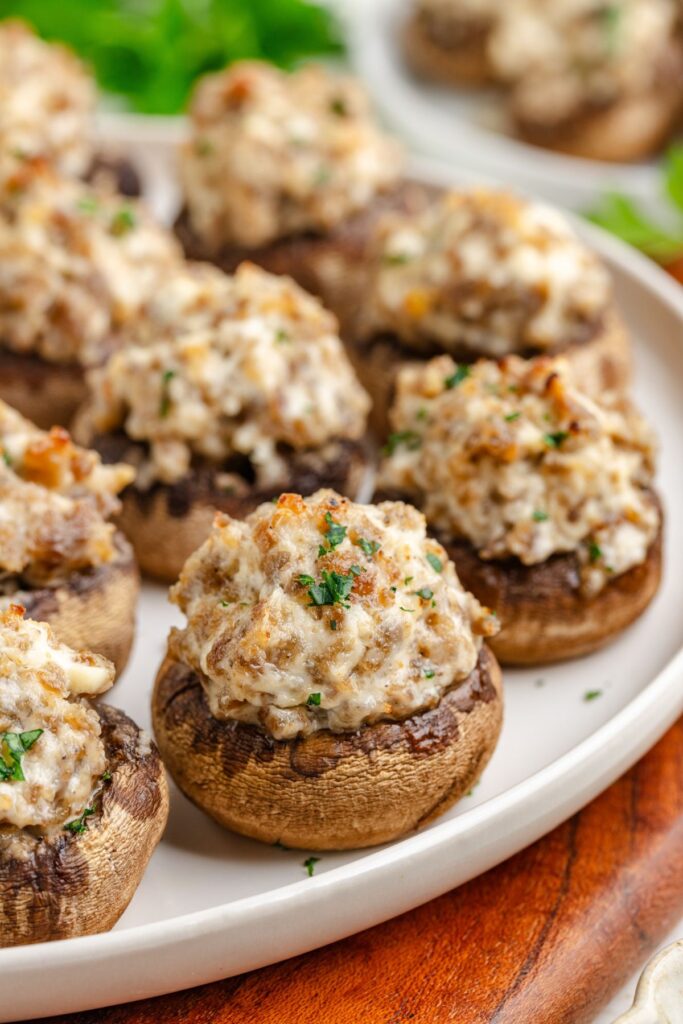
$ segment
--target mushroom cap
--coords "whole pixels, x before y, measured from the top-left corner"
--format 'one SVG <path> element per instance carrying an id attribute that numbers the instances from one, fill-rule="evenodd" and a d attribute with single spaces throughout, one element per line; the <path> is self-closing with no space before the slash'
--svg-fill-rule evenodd
<path id="1" fill-rule="evenodd" d="M 37 355 L 15 353 L 3 347 L 0 337 L 0 399 L 10 405 L 25 417 L 42 429 L 48 430 L 55 425 L 68 427 L 78 407 L 85 399 L 87 392 L 84 368 L 74 364 L 51 363 Z"/>
<path id="2" fill-rule="evenodd" d="M 458 39 L 448 39 L 441 44 L 433 33 L 429 32 L 420 13 L 416 11 L 407 19 L 402 29 L 401 38 L 403 55 L 411 71 L 421 78 L 445 84 L 475 88 L 484 86 L 493 80 L 493 73 L 488 56 L 487 47 L 490 26 L 483 20 L 476 24 L 462 22 L 462 36 Z"/>
<path id="3" fill-rule="evenodd" d="M 155 745 L 123 712 L 103 704 L 97 706 L 111 779 L 104 783 L 92 816 L 86 819 L 86 831 L 75 835 L 66 830 L 40 837 L 26 830 L 0 829 L 0 945 L 9 946 L 55 940 L 106 931 L 112 927 L 130 902 L 164 829 L 168 813 L 168 789 L 162 763 Z"/>
<path id="4" fill-rule="evenodd" d="M 351 849 L 377 845 L 400 837 L 446 810 L 475 783 L 494 750 L 501 728 L 503 711 L 501 672 L 494 656 L 484 645 L 473 673 L 446 693 L 437 706 L 403 721 L 386 721 L 364 726 L 352 733 L 335 733 L 325 730 L 292 740 L 277 741 L 257 727 L 233 721 L 220 721 L 211 716 L 199 677 L 187 666 L 167 658 L 158 672 L 153 695 L 153 720 L 156 739 L 170 773 L 185 795 L 224 827 L 259 840 L 302 849 Z"/>
<path id="5" fill-rule="evenodd" d="M 87 649 L 104 656 L 114 663 L 117 676 L 121 674 L 127 664 L 135 633 L 135 618 L 140 586 L 139 573 L 131 545 L 118 531 L 115 537 L 116 557 L 112 562 L 71 574 L 67 581 L 56 587 L 45 587 L 21 591 L 14 595 L 14 600 L 23 605 L 29 618 L 48 622 L 62 642 L 77 650 Z"/>
<path id="6" fill-rule="evenodd" d="M 641 615 L 656 593 L 661 580 L 663 527 L 660 523 L 659 532 L 650 547 L 644 562 L 609 580 L 595 596 L 587 597 L 581 591 L 578 559 L 575 554 L 558 554 L 537 565 L 525 566 L 518 559 L 482 560 L 469 542 L 439 538 L 454 562 L 462 584 L 482 602 L 496 610 L 501 623 L 501 632 L 489 642 L 501 663 L 511 665 L 534 665 L 558 661 L 590 653 L 606 644 Z"/>

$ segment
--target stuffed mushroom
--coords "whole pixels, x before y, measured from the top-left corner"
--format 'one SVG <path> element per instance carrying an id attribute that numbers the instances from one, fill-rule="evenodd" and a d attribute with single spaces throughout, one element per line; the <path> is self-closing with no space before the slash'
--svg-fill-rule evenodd
<path id="1" fill-rule="evenodd" d="M 4 152 L 15 152 L 26 158 L 39 158 L 46 161 L 60 174 L 73 177 L 106 180 L 124 194 L 135 195 L 141 190 L 137 174 L 130 162 L 96 149 L 94 125 L 97 96 L 95 82 L 84 66 L 72 52 L 65 47 L 39 39 L 26 24 L 17 20 L 0 21 L 0 146 Z"/>
<path id="2" fill-rule="evenodd" d="M 499 0 L 417 0 L 402 33 L 403 50 L 411 69 L 422 77 L 450 84 L 469 86 L 479 86 L 488 83 L 493 76 L 488 51 L 489 38 L 502 6 Z"/>
<path id="3" fill-rule="evenodd" d="M 535 664 L 574 657 L 598 649 L 636 619 L 650 603 L 660 583 L 662 552 L 662 509 L 653 486 L 655 448 L 651 429 L 630 405 L 603 406 L 581 393 L 570 383 L 563 361 L 544 358 L 527 363 L 517 357 L 458 367 L 449 356 L 441 356 L 424 365 L 406 368 L 399 374 L 396 401 L 391 414 L 393 427 L 379 481 L 379 494 L 405 497 L 424 511 L 431 530 L 454 559 L 464 585 L 498 613 L 502 629 L 490 644 L 503 664 Z"/>
<path id="4" fill-rule="evenodd" d="M 13 603 L 22 604 L 31 618 L 48 621 L 61 640 L 78 649 L 87 647 L 111 660 L 119 673 L 125 667 L 132 644 L 140 578 L 130 545 L 107 519 L 120 508 L 116 494 L 132 480 L 135 472 L 126 465 L 103 466 L 97 454 L 76 447 L 62 427 L 44 433 L 0 401 L 0 607 Z"/>
<path id="5" fill-rule="evenodd" d="M 0 396 L 43 428 L 58 424 L 66 426 L 85 395 L 85 370 L 104 361 L 119 343 L 121 333 L 135 320 L 144 301 L 158 289 L 172 265 L 182 260 L 180 249 L 170 232 L 154 223 L 140 203 L 59 175 L 40 158 L 7 151 L 0 154 Z"/>
<path id="6" fill-rule="evenodd" d="M 363 507 L 325 489 L 306 499 L 290 493 L 260 507 L 244 522 L 219 515 L 209 539 L 187 562 L 171 597 L 188 618 L 186 628 L 172 631 L 153 694 L 153 728 L 167 767 L 184 793 L 223 826 L 268 843 L 311 849 L 348 849 L 375 845 L 399 837 L 443 812 L 475 783 L 495 747 L 502 721 L 501 675 L 495 659 L 483 641 L 497 630 L 495 618 L 463 589 L 443 547 L 426 536 L 423 515 L 401 502 Z"/>
<path id="7" fill-rule="evenodd" d="M 506 92 L 506 102 L 513 130 L 526 141 L 579 156 L 608 161 L 635 161 L 661 149 L 679 126 L 683 112 L 683 17 L 677 0 L 524 0 L 503 4 L 488 45 L 489 58 Z"/>
<path id="8" fill-rule="evenodd" d="M 130 342 L 91 376 L 91 396 L 76 420 L 77 438 L 98 449 L 105 461 L 124 461 L 136 466 L 136 481 L 123 493 L 123 510 L 118 522 L 133 543 L 141 569 L 154 576 L 173 582 L 188 556 L 207 537 L 216 509 L 241 519 L 263 501 L 295 488 L 307 494 L 327 485 L 354 496 L 366 475 L 368 456 L 363 442 L 369 399 L 357 381 L 338 336 L 335 318 L 289 278 L 274 276 L 245 263 L 232 278 L 210 265 L 189 265 L 168 278 L 156 301 L 149 303 L 136 343 Z"/>
<path id="9" fill-rule="evenodd" d="M 77 652 L 57 641 L 47 625 L 23 619 L 21 607 L 14 606 L 0 615 L 0 895 L 0 946 L 11 946 L 55 940 L 106 931 L 114 925 L 132 898 L 165 825 L 168 811 L 168 794 L 163 767 L 151 740 L 125 714 L 102 703 L 92 704 L 87 700 L 108 690 L 114 675 L 113 666 L 104 658 L 85 652 Z"/>
<path id="10" fill-rule="evenodd" d="M 275 273 L 287 273 L 322 300 L 344 323 L 357 304 L 364 280 L 367 246 L 374 224 L 389 209 L 417 210 L 425 203 L 426 188 L 400 178 L 402 161 L 398 144 L 382 134 L 373 119 L 366 96 L 358 82 L 311 65 L 288 74 L 262 62 L 237 63 L 226 71 L 204 78 L 198 86 L 190 110 L 191 137 L 181 153 L 180 170 L 185 205 L 176 229 L 189 257 L 211 260 L 230 273 L 245 258 Z"/>
<path id="11" fill-rule="evenodd" d="M 451 192 L 432 202 L 420 215 L 388 217 L 378 229 L 374 243 L 373 269 L 347 347 L 361 380 L 373 398 L 373 424 L 384 435 L 398 367 L 445 352 L 464 364 L 481 357 L 498 358 L 514 353 L 529 358 L 539 354 L 564 354 L 582 388 L 594 394 L 624 390 L 630 381 L 631 357 L 627 332 L 615 305 L 609 274 L 599 258 L 578 239 L 562 214 L 543 204 L 528 201 L 507 193 L 482 188 Z"/>

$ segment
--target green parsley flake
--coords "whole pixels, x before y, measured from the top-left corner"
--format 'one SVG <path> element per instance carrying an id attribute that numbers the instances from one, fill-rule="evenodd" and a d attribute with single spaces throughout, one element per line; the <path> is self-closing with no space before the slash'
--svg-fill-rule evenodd
<path id="1" fill-rule="evenodd" d="M 2 451 L 2 458 L 5 464 L 9 467 L 12 465 L 12 460 L 8 452 L 4 448 Z"/>
<path id="2" fill-rule="evenodd" d="M 469 365 L 464 364 L 458 366 L 452 375 L 449 376 L 444 379 L 444 385 L 446 389 L 452 389 L 458 386 L 463 381 L 470 376 L 471 370 Z"/>
<path id="3" fill-rule="evenodd" d="M 348 115 L 348 108 L 345 99 L 340 96 L 332 98 L 329 105 L 330 111 L 338 116 L 344 117 Z"/>
<path id="4" fill-rule="evenodd" d="M 398 447 L 405 446 L 410 452 L 419 449 L 421 445 L 421 436 L 414 431 L 408 430 L 391 433 L 384 448 L 383 453 L 389 456 L 393 455 Z"/>
<path id="5" fill-rule="evenodd" d="M 422 421 L 426 420 L 428 416 L 428 412 L 427 408 L 423 406 L 424 407 L 420 407 L 416 413 L 416 419 Z"/>
<path id="6" fill-rule="evenodd" d="M 77 203 L 77 209 L 82 212 L 89 215 L 96 213 L 99 208 L 99 203 L 96 197 L 92 196 L 82 196 Z"/>
<path id="7" fill-rule="evenodd" d="M 401 611 L 409 613 L 414 613 L 415 609 L 413 609 L 407 608 L 403 606 L 399 606 Z"/>
<path id="8" fill-rule="evenodd" d="M 598 544 L 594 541 L 589 542 L 589 558 L 592 564 L 602 558 L 603 554 L 602 550 Z"/>
<path id="9" fill-rule="evenodd" d="M 308 706 L 320 706 L 321 702 L 321 693 L 319 692 L 309 694 L 306 702 Z"/>
<path id="10" fill-rule="evenodd" d="M 102 774 L 101 779 L 103 782 L 107 782 L 111 780 L 112 778 L 112 773 L 108 770 L 104 770 L 106 771 Z"/>
<path id="11" fill-rule="evenodd" d="M 330 622 L 330 629 L 334 631 L 336 631 L 338 626 L 338 624 L 337 620 L 332 619 Z"/>
<path id="12" fill-rule="evenodd" d="M 162 375 L 161 398 L 159 408 L 159 414 L 160 418 L 166 418 L 170 412 L 171 406 L 171 400 L 169 392 L 169 385 L 171 381 L 176 375 L 176 370 L 166 370 Z"/>
<path id="13" fill-rule="evenodd" d="M 518 411 L 510 413 L 504 416 L 505 422 L 512 422 L 516 420 L 520 417 L 521 413 Z"/>
<path id="14" fill-rule="evenodd" d="M 584 693 L 583 698 L 584 702 L 590 702 L 602 696 L 603 691 L 599 689 L 589 690 Z"/>
<path id="15" fill-rule="evenodd" d="M 303 867 L 307 870 L 308 877 L 312 877 L 314 875 L 315 865 L 320 861 L 319 857 L 312 856 L 303 861 Z"/>
<path id="16" fill-rule="evenodd" d="M 536 522 L 543 522 L 547 521 L 549 517 L 547 512 L 540 510 L 535 510 L 532 515 L 532 519 Z"/>
<path id="17" fill-rule="evenodd" d="M 403 265 L 410 261 L 410 255 L 404 252 L 391 252 L 383 254 L 382 261 L 385 265 L 394 266 Z"/>
<path id="18" fill-rule="evenodd" d="M 441 573 L 443 569 L 443 564 L 441 559 L 436 555 L 430 552 L 426 553 L 426 559 L 431 566 L 437 573 Z"/>
<path id="19" fill-rule="evenodd" d="M 374 556 L 380 549 L 381 545 L 374 540 L 370 541 L 362 537 L 357 539 L 353 542 L 356 546 L 360 547 L 365 555 L 370 558 Z"/>
<path id="20" fill-rule="evenodd" d="M 431 669 L 427 670 L 425 670 L 424 675 L 426 679 L 432 679 L 435 675 L 435 670 Z"/>
<path id="21" fill-rule="evenodd" d="M 544 440 L 547 446 L 553 448 L 559 448 L 564 441 L 569 437 L 569 433 L 565 431 L 558 431 L 556 432 L 544 434 Z"/>
<path id="22" fill-rule="evenodd" d="M 327 545 L 320 545 L 318 549 L 318 557 L 321 557 L 331 552 L 342 543 L 346 536 L 347 532 L 347 527 L 335 522 L 332 517 L 329 511 L 324 516 L 327 527 L 325 534 L 327 541 Z"/>
<path id="23" fill-rule="evenodd" d="M 64 825 L 64 830 L 68 831 L 73 835 L 79 835 L 85 833 L 87 830 L 87 823 L 86 819 L 94 814 L 94 808 L 87 806 L 79 817 Z"/>
<path id="24" fill-rule="evenodd" d="M 134 211 L 128 207 L 122 207 L 112 218 L 110 226 L 110 233 L 116 237 L 121 237 L 136 227 L 136 219 Z"/>
<path id="25" fill-rule="evenodd" d="M 41 728 L 20 733 L 12 732 L 0 732 L 0 782 L 25 781 L 21 763 L 24 755 L 35 743 L 44 732 Z"/>
<path id="26" fill-rule="evenodd" d="M 344 575 L 334 572 L 322 571 L 320 582 L 316 582 L 314 578 L 308 575 L 300 575 L 298 579 L 299 584 L 308 588 L 308 595 L 310 599 L 310 606 L 322 606 L 339 604 L 346 608 L 350 607 L 347 600 L 353 588 L 355 578 L 361 571 L 358 566 L 352 566 L 348 574 Z"/>
<path id="27" fill-rule="evenodd" d="M 276 343 L 281 344 L 287 343 L 291 341 L 291 338 L 289 334 L 286 330 L 282 328 L 278 328 L 275 335 L 275 339 Z"/>
<path id="28" fill-rule="evenodd" d="M 413 593 L 424 600 L 431 600 L 433 597 L 433 591 L 428 587 L 423 587 Z"/>

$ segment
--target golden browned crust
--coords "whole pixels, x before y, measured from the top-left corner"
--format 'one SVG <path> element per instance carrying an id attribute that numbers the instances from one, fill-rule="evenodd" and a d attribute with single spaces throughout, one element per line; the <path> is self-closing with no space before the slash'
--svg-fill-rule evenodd
<path id="1" fill-rule="evenodd" d="M 496 611 L 502 626 L 500 633 L 489 642 L 501 663 L 511 665 L 535 665 L 563 660 L 591 653 L 608 643 L 642 614 L 656 593 L 660 583 L 662 567 L 662 526 L 649 550 L 645 562 L 610 580 L 596 596 L 589 598 L 581 594 L 578 558 L 573 554 L 557 555 L 538 565 L 526 566 L 517 560 L 482 560 L 468 542 L 439 538 L 454 562 L 462 584 L 482 602 Z"/>
<path id="2" fill-rule="evenodd" d="M 127 664 L 135 633 L 135 618 L 140 586 L 139 573 L 131 545 L 119 532 L 116 537 L 116 558 L 112 562 L 73 574 L 67 582 L 57 587 L 22 590 L 13 595 L 13 600 L 25 606 L 28 617 L 49 623 L 60 641 L 77 650 L 87 649 L 106 657 L 114 663 L 118 677 Z"/>
<path id="3" fill-rule="evenodd" d="M 115 521 L 132 543 L 138 563 L 143 573 L 166 582 L 175 582 L 186 560 L 204 541 L 208 535 L 216 512 L 220 511 L 242 520 L 262 503 L 277 497 L 285 490 L 305 495 L 312 494 L 321 487 L 330 487 L 351 498 L 356 497 L 368 470 L 369 456 L 363 443 L 346 441 L 334 444 L 334 456 L 323 460 L 316 451 L 292 453 L 289 460 L 290 474 L 286 487 L 264 489 L 247 484 L 242 492 L 229 492 L 220 483 L 221 471 L 227 467 L 197 466 L 192 474 L 173 485 L 156 484 L 144 492 L 131 484 L 121 495 L 122 509 Z M 106 462 L 129 459 L 135 464 L 135 444 L 120 434 L 93 437 L 92 444 Z"/>
<path id="4" fill-rule="evenodd" d="M 216 251 L 208 250 L 192 230 L 186 209 L 182 211 L 174 228 L 187 256 L 214 263 L 227 273 L 232 273 L 243 260 L 250 260 L 271 273 L 291 275 L 305 290 L 320 297 L 324 303 L 339 318 L 343 333 L 352 329 L 364 291 L 368 268 L 369 244 L 378 220 L 387 213 L 396 212 L 418 214 L 440 190 L 422 183 L 406 180 L 391 191 L 377 197 L 369 207 L 346 220 L 343 224 L 325 236 L 313 233 L 302 234 L 254 249 L 227 245 Z"/>
<path id="5" fill-rule="evenodd" d="M 544 130 L 538 126 L 513 117 L 513 125 L 517 134 L 525 141 L 574 156 L 609 162 L 635 162 L 660 151 L 680 124 L 683 113 L 683 70 L 674 81 L 659 84 L 653 91 L 644 95 L 625 99 L 605 109 L 586 112 L 565 125 L 559 125 Z"/>
<path id="6" fill-rule="evenodd" d="M 27 831 L 2 830 L 0 836 L 0 945 L 9 946 L 40 942 L 102 932 L 112 928 L 130 902 L 165 827 L 168 811 L 168 788 L 158 751 L 123 712 L 105 705 L 97 705 L 111 779 L 103 783 L 102 794 L 95 799 L 93 816 L 87 818 L 87 831 L 77 836 L 65 830 L 41 839 Z"/>
<path id="7" fill-rule="evenodd" d="M 49 362 L 36 355 L 20 355 L 3 348 L 0 338 L 0 398 L 42 429 L 48 429 L 55 425 L 68 427 L 78 407 L 85 399 L 87 392 L 83 368 L 74 364 L 62 364 Z"/>
<path id="8" fill-rule="evenodd" d="M 613 307 L 591 337 L 582 342 L 554 349 L 551 354 L 562 355 L 568 360 L 578 387 L 592 397 L 604 399 L 606 393 L 624 394 L 630 386 L 632 374 L 632 353 L 627 329 L 617 309 Z M 390 430 L 389 413 L 394 397 L 396 375 L 400 368 L 419 358 L 432 358 L 437 352 L 422 356 L 402 347 L 392 336 L 380 336 L 367 343 L 349 341 L 347 345 L 348 354 L 361 383 L 372 398 L 370 425 L 378 437 L 385 438 Z M 473 362 L 473 352 L 464 348 L 453 355 L 460 362 Z M 534 353 L 520 353 L 529 357 Z"/>
<path id="9" fill-rule="evenodd" d="M 258 728 L 233 721 L 219 721 L 211 716 L 199 679 L 188 667 L 167 658 L 159 670 L 153 696 L 153 719 L 156 738 L 168 769 L 184 793 L 221 825 L 261 841 L 305 849 L 352 849 L 380 844 L 404 835 L 447 809 L 475 783 L 494 750 L 502 723 L 502 684 L 499 665 L 485 646 L 472 675 L 445 695 L 437 707 L 400 722 L 380 722 L 343 735 L 324 731 L 290 741 L 277 741 Z"/>
<path id="10" fill-rule="evenodd" d="M 484 26 L 463 34 L 459 39 L 451 41 L 448 45 L 440 44 L 427 28 L 419 14 L 414 13 L 404 24 L 401 34 L 401 40 L 404 57 L 410 69 L 419 77 L 449 85 L 472 87 L 485 85 L 493 80 L 487 52 L 488 32 Z"/>

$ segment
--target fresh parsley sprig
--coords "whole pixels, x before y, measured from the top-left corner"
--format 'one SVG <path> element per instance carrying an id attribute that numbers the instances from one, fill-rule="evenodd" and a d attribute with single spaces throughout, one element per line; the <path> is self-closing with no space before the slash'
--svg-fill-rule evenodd
<path id="1" fill-rule="evenodd" d="M 42 728 L 19 733 L 15 732 L 0 732 L 0 782 L 11 781 L 24 781 L 25 777 L 22 768 L 22 760 L 24 755 L 35 743 L 43 733 Z"/>
<path id="2" fill-rule="evenodd" d="M 303 574 L 297 578 L 300 585 L 306 587 L 311 606 L 319 607 L 338 604 L 346 608 L 350 607 L 348 599 L 353 589 L 355 579 L 362 571 L 358 565 L 352 565 L 347 575 L 323 570 L 320 581 L 309 575 Z"/>

